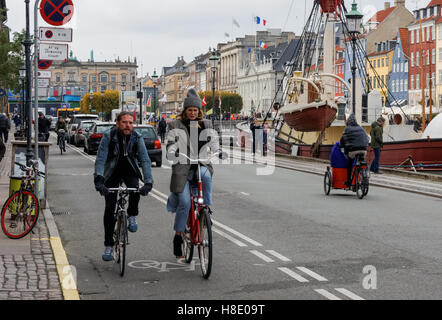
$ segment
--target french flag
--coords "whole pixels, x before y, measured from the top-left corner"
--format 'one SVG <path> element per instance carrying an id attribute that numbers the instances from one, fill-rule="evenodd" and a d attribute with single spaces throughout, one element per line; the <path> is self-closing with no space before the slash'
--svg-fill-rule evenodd
<path id="1" fill-rule="evenodd" d="M 261 48 L 266 49 L 267 49 L 268 45 L 267 47 L 267 44 L 262 41 L 260 41 L 260 44 L 259 44 Z"/>

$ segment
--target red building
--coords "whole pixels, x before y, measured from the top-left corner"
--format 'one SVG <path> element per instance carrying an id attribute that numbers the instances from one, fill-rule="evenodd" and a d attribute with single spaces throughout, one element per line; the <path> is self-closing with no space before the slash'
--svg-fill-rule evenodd
<path id="1" fill-rule="evenodd" d="M 415 105 L 420 104 L 422 97 L 422 86 L 424 86 L 426 99 L 428 104 L 430 78 L 432 79 L 433 85 L 432 89 L 433 101 L 436 94 L 435 86 L 436 62 L 436 21 L 440 18 L 441 14 L 442 0 L 434 0 L 430 2 L 426 8 L 419 9 L 414 11 L 415 21 L 408 26 L 409 42 L 409 105 Z"/>
<path id="2" fill-rule="evenodd" d="M 343 79 L 345 79 L 344 75 L 345 71 L 345 48 L 342 48 L 338 46 L 336 46 L 335 63 L 335 75 Z M 346 89 L 343 83 L 339 81 L 335 81 L 335 96 L 338 97 L 344 97 L 344 90 Z"/>

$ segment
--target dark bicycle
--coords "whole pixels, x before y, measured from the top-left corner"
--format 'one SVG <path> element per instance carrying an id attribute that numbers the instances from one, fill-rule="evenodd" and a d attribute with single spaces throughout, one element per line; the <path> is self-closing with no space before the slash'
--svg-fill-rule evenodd
<path id="1" fill-rule="evenodd" d="M 326 195 L 330 194 L 331 189 L 350 190 L 356 193 L 358 198 L 362 199 L 368 194 L 369 188 L 369 178 L 368 167 L 367 163 L 364 158 L 361 154 L 357 154 L 355 158 L 352 172 L 351 179 L 352 184 L 351 187 L 346 186 L 345 183 L 347 179 L 347 168 L 332 168 L 328 166 L 324 176 L 324 191 Z"/>
<path id="2" fill-rule="evenodd" d="M 110 193 L 118 193 L 117 208 L 116 207 L 115 218 L 116 222 L 114 232 L 114 251 L 113 256 L 115 263 L 119 265 L 120 275 L 122 278 L 125 272 L 126 258 L 126 249 L 129 244 L 128 233 L 128 216 L 126 207 L 128 203 L 128 198 L 129 194 L 133 193 L 137 193 L 140 191 L 136 188 L 128 188 L 121 186 L 118 188 L 110 188 L 108 189 Z"/>
<path id="3" fill-rule="evenodd" d="M 59 129 L 57 133 L 58 139 L 58 144 L 60 149 L 61 155 L 65 152 L 66 148 L 66 131 L 63 129 Z"/>

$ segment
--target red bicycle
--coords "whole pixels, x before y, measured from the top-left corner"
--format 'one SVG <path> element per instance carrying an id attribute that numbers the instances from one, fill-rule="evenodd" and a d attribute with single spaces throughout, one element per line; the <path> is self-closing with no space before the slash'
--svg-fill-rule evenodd
<path id="1" fill-rule="evenodd" d="M 190 182 L 191 194 L 191 206 L 188 217 L 186 228 L 183 236 L 182 249 L 186 263 L 191 263 L 195 246 L 197 247 L 203 279 L 209 279 L 211 272 L 213 255 L 212 232 L 211 209 L 204 203 L 203 190 L 203 185 L 201 177 L 201 166 L 200 162 L 207 162 L 211 160 L 209 159 L 192 160 L 184 154 L 180 153 L 180 154 L 193 162 L 197 162 L 198 168 L 196 174 L 197 177 Z"/>

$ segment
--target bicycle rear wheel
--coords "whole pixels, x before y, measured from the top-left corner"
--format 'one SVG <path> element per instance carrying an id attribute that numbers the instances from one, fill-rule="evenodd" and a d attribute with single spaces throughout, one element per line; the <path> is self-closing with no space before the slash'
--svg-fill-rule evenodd
<path id="1" fill-rule="evenodd" d="M 207 209 L 203 209 L 200 215 L 200 229 L 201 241 L 198 245 L 198 250 L 201 268 L 204 279 L 208 279 L 211 273 L 212 265 L 212 236 L 211 221 L 209 212 Z"/>
<path id="2" fill-rule="evenodd" d="M 1 221 L 2 229 L 6 236 L 12 239 L 18 239 L 22 238 L 32 231 L 38 219 L 39 211 L 39 204 L 35 194 L 27 190 L 21 190 L 14 193 L 6 200 L 1 212 Z"/>
<path id="3" fill-rule="evenodd" d="M 186 263 L 190 263 L 192 261 L 193 257 L 194 246 L 192 242 L 190 230 L 191 230 L 189 226 L 186 226 L 186 229 L 182 237 L 183 242 L 182 243 L 182 250 L 185 260 Z"/>
<path id="4" fill-rule="evenodd" d="M 357 197 L 360 199 L 363 199 L 365 195 L 365 190 L 363 182 L 362 172 L 357 168 L 355 171 L 355 185 Z"/>
<path id="5" fill-rule="evenodd" d="M 331 188 L 332 184 L 332 178 L 331 174 L 329 170 L 328 169 L 325 173 L 324 178 L 324 191 L 325 195 L 329 195 L 330 193 Z"/>

